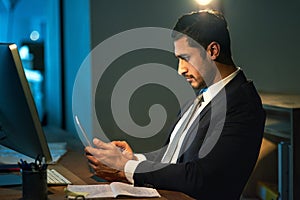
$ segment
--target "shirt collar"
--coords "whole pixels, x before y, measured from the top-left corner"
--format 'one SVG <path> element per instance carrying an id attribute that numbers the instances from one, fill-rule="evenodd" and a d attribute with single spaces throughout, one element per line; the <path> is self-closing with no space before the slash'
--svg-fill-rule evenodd
<path id="1" fill-rule="evenodd" d="M 235 71 L 223 79 L 213 84 L 206 89 L 203 93 L 203 101 L 208 103 L 218 94 L 220 90 L 226 86 L 238 73 L 241 69 L 239 66 Z"/>

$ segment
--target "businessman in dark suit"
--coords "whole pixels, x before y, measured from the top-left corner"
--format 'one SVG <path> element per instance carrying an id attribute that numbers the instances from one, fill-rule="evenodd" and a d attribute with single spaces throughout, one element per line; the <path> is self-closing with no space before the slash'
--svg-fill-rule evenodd
<path id="1" fill-rule="evenodd" d="M 175 54 L 179 60 L 178 73 L 185 77 L 194 89 L 199 91 L 198 95 L 200 102 L 191 116 L 188 116 L 194 106 L 189 106 L 183 110 L 170 135 L 169 142 L 165 149 L 158 152 L 143 156 L 134 154 L 128 144 L 123 141 L 117 141 L 106 143 L 94 138 L 95 147 L 85 147 L 87 157 L 96 174 L 101 177 L 111 181 L 119 180 L 130 182 L 137 186 L 144 186 L 170 190 L 180 191 L 194 198 L 207 200 L 212 199 L 226 199 L 230 200 L 239 199 L 256 162 L 260 148 L 264 127 L 265 115 L 260 98 L 252 82 L 247 80 L 242 70 L 234 64 L 231 55 L 229 34 L 226 21 L 220 13 L 210 10 L 203 10 L 182 16 L 175 26 L 172 36 L 174 40 Z M 117 147 L 121 147 L 125 151 L 120 151 Z M 184 121 L 189 118 L 188 123 Z"/>

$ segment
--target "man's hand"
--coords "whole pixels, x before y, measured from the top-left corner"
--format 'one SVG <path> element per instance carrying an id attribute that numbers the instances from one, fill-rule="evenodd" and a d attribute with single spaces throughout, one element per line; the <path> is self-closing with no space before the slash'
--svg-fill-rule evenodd
<path id="1" fill-rule="evenodd" d="M 88 159 L 93 162 L 91 163 L 98 164 L 97 160 L 98 161 L 110 168 L 118 170 L 124 170 L 124 167 L 126 163 L 129 159 L 124 156 L 121 150 L 111 143 L 106 143 L 100 140 L 95 138 L 93 141 L 95 148 L 88 146 L 84 150 L 94 158 L 92 160 Z"/>
<path id="2" fill-rule="evenodd" d="M 115 169 L 110 168 L 103 164 L 99 161 L 94 159 L 93 156 L 89 155 L 87 155 L 87 159 L 88 158 L 90 162 L 90 165 L 93 169 L 95 174 L 96 175 L 106 180 L 111 182 L 114 181 L 128 182 L 128 181 L 125 175 L 124 171 L 120 171 Z M 91 160 L 94 160 L 92 164 L 92 162 Z"/>
<path id="3" fill-rule="evenodd" d="M 112 141 L 111 143 L 118 147 L 122 152 L 122 153 L 127 159 L 132 160 L 137 160 L 137 158 L 134 154 L 131 148 L 127 142 L 125 141 Z"/>
<path id="4" fill-rule="evenodd" d="M 95 148 L 89 146 L 85 148 L 86 156 L 88 158 L 90 165 L 94 170 L 96 175 L 109 181 L 121 181 L 125 182 L 127 181 L 126 177 L 124 173 L 124 167 L 127 161 L 131 158 L 133 158 L 133 153 L 129 145 L 125 142 L 121 142 L 119 141 L 115 143 L 105 143 L 98 139 L 94 139 L 93 141 Z"/>

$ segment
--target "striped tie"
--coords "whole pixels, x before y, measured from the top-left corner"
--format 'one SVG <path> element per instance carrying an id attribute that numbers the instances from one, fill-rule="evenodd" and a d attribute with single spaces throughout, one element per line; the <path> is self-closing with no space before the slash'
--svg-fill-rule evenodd
<path id="1" fill-rule="evenodd" d="M 190 122 L 195 112 L 201 105 L 203 94 L 202 93 L 198 96 L 197 96 L 193 103 L 193 104 L 186 118 L 176 133 L 173 139 L 169 145 L 167 151 L 162 159 L 163 164 L 164 163 L 168 163 L 171 161 L 177 147 L 179 140 L 186 128 Z"/>

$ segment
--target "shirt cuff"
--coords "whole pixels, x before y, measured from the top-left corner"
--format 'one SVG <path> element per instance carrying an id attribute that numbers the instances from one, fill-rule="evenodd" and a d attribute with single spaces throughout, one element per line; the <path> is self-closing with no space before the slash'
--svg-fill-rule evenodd
<path id="1" fill-rule="evenodd" d="M 139 163 L 143 162 L 139 160 L 139 161 L 134 160 L 130 160 L 128 161 L 127 161 L 124 168 L 124 172 L 127 179 L 130 183 L 134 184 L 134 181 L 133 176 L 136 169 L 139 164 Z"/>
<path id="2" fill-rule="evenodd" d="M 144 161 L 148 159 L 144 156 L 146 155 L 140 154 L 133 154 L 137 157 L 138 161 Z"/>

